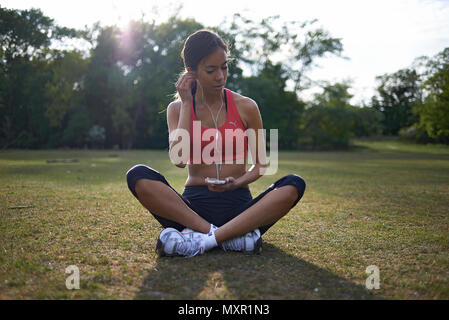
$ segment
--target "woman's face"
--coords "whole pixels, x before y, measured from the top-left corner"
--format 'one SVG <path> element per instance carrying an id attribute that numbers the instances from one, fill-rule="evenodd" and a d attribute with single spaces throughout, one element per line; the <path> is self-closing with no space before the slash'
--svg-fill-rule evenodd
<path id="1" fill-rule="evenodd" d="M 224 49 L 218 48 L 216 51 L 201 60 L 196 71 L 196 77 L 198 81 L 204 90 L 209 91 L 222 91 L 225 85 L 227 77 L 228 71 L 227 58 L 227 54 Z"/>

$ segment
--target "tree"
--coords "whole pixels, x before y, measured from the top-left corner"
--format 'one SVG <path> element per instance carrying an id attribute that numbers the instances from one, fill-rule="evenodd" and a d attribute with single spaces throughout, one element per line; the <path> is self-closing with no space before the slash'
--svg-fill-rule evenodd
<path id="1" fill-rule="evenodd" d="M 256 101 L 258 105 L 264 122 L 263 125 L 267 130 L 272 129 L 278 129 L 279 138 L 278 145 L 279 149 L 292 149 L 297 147 L 298 143 L 298 138 L 297 131 L 302 113 L 304 109 L 304 103 L 298 100 L 296 94 L 285 90 L 286 82 L 287 78 L 281 64 L 274 65 L 268 60 L 265 66 L 257 77 L 249 77 L 241 80 L 241 90 L 247 95 Z"/>
<path id="2" fill-rule="evenodd" d="M 449 143 L 449 48 L 445 48 L 442 52 L 438 53 L 434 58 L 429 60 L 427 64 L 428 70 L 428 77 L 423 86 L 427 93 L 428 93 L 423 103 L 416 106 L 414 111 L 419 115 L 418 129 L 424 130 L 428 136 L 439 142 Z"/>
<path id="3" fill-rule="evenodd" d="M 2 57 L 1 62 L 5 68 L 12 61 L 18 57 L 22 57 L 26 58 L 35 57 L 41 54 L 50 46 L 52 40 L 60 40 L 66 37 L 72 38 L 77 36 L 76 30 L 55 25 L 53 19 L 43 15 L 40 9 L 20 10 L 8 9 L 0 7 L 0 30 Z"/>
<path id="4" fill-rule="evenodd" d="M 233 79 L 232 83 L 239 92 L 251 97 L 257 102 L 264 121 L 264 127 L 270 129 L 278 128 L 279 132 L 279 149 L 293 149 L 298 147 L 298 132 L 305 103 L 298 99 L 297 94 L 308 85 L 306 73 L 312 68 L 315 60 L 328 54 L 340 54 L 342 50 L 342 44 L 340 39 L 332 38 L 327 31 L 314 27 L 315 20 L 302 23 L 298 22 L 281 22 L 278 15 L 265 18 L 258 22 L 246 18 L 236 13 L 231 22 L 222 24 L 222 28 L 229 39 L 232 39 L 232 55 L 240 67 L 237 71 L 241 71 L 243 67 L 251 70 L 251 76 Z M 286 87 L 289 80 L 293 85 L 291 91 Z"/>
<path id="5" fill-rule="evenodd" d="M 396 135 L 401 128 L 407 127 L 416 122 L 417 118 L 412 109 L 417 105 L 421 103 L 423 95 L 421 87 L 421 78 L 415 69 L 403 69 L 391 74 L 387 74 L 376 77 L 379 84 L 377 88 L 377 94 L 371 98 L 371 103 L 372 107 L 381 112 L 384 116 L 383 123 L 383 134 Z"/>
<path id="6" fill-rule="evenodd" d="M 322 93 L 314 94 L 313 105 L 319 105 L 329 107 L 343 108 L 349 106 L 350 106 L 350 100 L 352 99 L 353 95 L 349 93 L 350 85 L 350 81 L 339 82 L 332 84 L 326 81 L 322 83 L 324 84 L 321 89 L 323 89 Z"/>
<path id="7" fill-rule="evenodd" d="M 76 30 L 58 27 L 54 24 L 53 20 L 43 15 L 39 9 L 23 10 L 11 10 L 0 7 L 0 74 L 1 78 L 0 89 L 1 112 L 0 127 L 0 140 L 4 148 L 11 146 L 20 147 L 38 147 L 43 145 L 47 140 L 51 131 L 48 120 L 45 116 L 45 85 L 51 77 L 48 69 L 46 60 L 52 55 L 48 48 L 52 41 L 76 36 Z"/>
<path id="8" fill-rule="evenodd" d="M 50 60 L 47 67 L 52 76 L 50 80 L 45 85 L 45 92 L 47 100 L 45 115 L 49 120 L 52 127 L 61 127 L 67 113 L 82 104 L 82 91 L 84 88 L 84 82 L 87 69 L 87 60 L 83 58 L 79 51 L 63 51 L 54 54 L 54 58 Z"/>
<path id="9" fill-rule="evenodd" d="M 127 102 L 118 103 L 113 115 L 116 127 L 126 128 L 128 134 L 124 147 L 129 148 L 133 147 L 144 148 L 164 148 L 168 145 L 165 109 L 172 99 L 175 89 L 174 85 L 179 74 L 184 68 L 180 55 L 184 41 L 188 35 L 204 27 L 193 19 L 181 19 L 173 15 L 164 23 L 158 24 L 141 21 L 132 21 L 119 37 L 119 52 L 120 62 L 127 71 L 125 82 L 128 88 Z"/>
<path id="10" fill-rule="evenodd" d="M 347 80 L 342 82 L 338 82 L 333 84 L 324 81 L 323 92 L 314 96 L 313 104 L 325 107 L 340 109 L 346 116 L 346 122 L 350 125 L 349 129 L 351 133 L 347 136 L 361 137 L 382 134 L 382 129 L 381 124 L 383 117 L 381 112 L 371 107 L 361 107 L 352 105 L 350 102 L 353 96 L 349 91 L 351 87 L 351 81 Z M 349 142 L 348 139 L 342 139 Z"/>
<path id="11" fill-rule="evenodd" d="M 324 148 L 328 149 L 333 148 L 344 148 L 348 146 L 351 138 L 354 136 L 351 129 L 350 114 L 348 110 L 344 108 L 332 108 L 318 105 L 305 110 L 304 114 L 303 123 L 301 127 L 302 133 L 300 136 L 300 144 L 306 147 L 319 148 Z"/>
<path id="12" fill-rule="evenodd" d="M 8 10 L 0 8 L 1 53 L 0 70 L 0 140 L 4 146 L 25 147 L 82 147 L 87 144 L 92 147 L 151 148 L 166 148 L 168 143 L 165 111 L 175 92 L 174 84 L 184 67 L 180 55 L 184 41 L 188 35 L 204 27 L 194 19 L 179 19 L 176 14 L 163 23 L 133 21 L 124 29 L 96 24 L 90 29 L 79 31 L 56 26 L 51 18 L 46 17 L 38 10 Z M 296 96 L 307 84 L 306 71 L 310 69 L 317 58 L 330 54 L 340 54 L 342 50 L 341 40 L 330 37 L 328 32 L 314 27 L 315 21 L 303 23 L 281 23 L 278 17 L 269 17 L 258 23 L 236 15 L 231 25 L 212 28 L 231 44 L 231 56 L 235 60 L 230 66 L 228 88 L 253 98 L 258 102 L 267 129 L 277 128 L 280 132 L 279 148 L 296 148 L 298 144 L 298 131 L 305 104 Z M 89 41 L 92 47 L 88 53 L 52 47 L 53 41 L 63 41 L 67 37 L 76 37 Z M 247 77 L 243 75 L 243 69 L 249 65 L 253 72 Z M 288 59 L 279 59 L 281 55 L 287 53 Z"/>
<path id="13" fill-rule="evenodd" d="M 322 92 L 314 95 L 313 101 L 305 111 L 301 126 L 300 143 L 304 146 L 309 146 L 315 148 L 336 148 L 347 147 L 354 134 L 352 130 L 354 125 L 354 120 L 352 108 L 349 102 L 352 96 L 348 91 L 350 87 L 348 82 L 338 83 L 332 84 L 325 82 Z"/>
<path id="14" fill-rule="evenodd" d="M 307 72 L 314 66 L 316 59 L 331 54 L 340 55 L 343 50 L 341 39 L 331 37 L 329 32 L 321 28 L 314 28 L 315 20 L 300 22 L 296 21 L 284 22 L 279 21 L 279 16 L 272 16 L 265 18 L 258 22 L 245 18 L 239 14 L 235 14 L 230 24 L 224 23 L 223 28 L 235 41 L 234 49 L 240 62 L 249 66 L 252 70 L 253 75 L 257 75 L 264 67 L 269 60 L 274 64 L 281 63 L 283 68 L 286 72 L 287 77 L 293 82 L 293 92 L 297 93 L 310 85 L 310 80 L 307 76 Z"/>
<path id="15" fill-rule="evenodd" d="M 81 148 L 88 145 L 90 136 L 89 134 L 93 127 L 91 118 L 88 111 L 85 107 L 81 105 L 71 111 L 68 117 L 67 124 L 64 129 L 60 143 L 67 147 L 74 147 Z"/>
<path id="16" fill-rule="evenodd" d="M 382 126 L 383 114 L 379 111 L 373 108 L 368 106 L 362 107 L 355 106 L 351 106 L 349 109 L 351 113 L 352 121 L 352 125 L 351 130 L 355 137 L 362 137 L 377 136 L 382 134 Z"/>

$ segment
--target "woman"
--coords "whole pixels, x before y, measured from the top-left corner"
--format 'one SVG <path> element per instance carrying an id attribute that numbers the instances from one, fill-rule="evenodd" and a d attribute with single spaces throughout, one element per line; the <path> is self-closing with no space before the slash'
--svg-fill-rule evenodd
<path id="1" fill-rule="evenodd" d="M 261 177 L 266 166 L 257 155 L 264 154 L 265 150 L 257 150 L 258 138 L 251 140 L 243 136 L 243 153 L 238 151 L 236 145 L 222 154 L 218 151 L 223 150 L 230 139 L 242 141 L 241 132 L 262 130 L 262 121 L 257 104 L 251 99 L 226 89 L 225 85 L 228 73 L 228 47 L 217 34 L 209 30 L 200 30 L 187 37 L 181 54 L 186 71 L 175 84 L 179 98 L 168 105 L 167 114 L 171 159 L 179 156 L 184 160 L 174 163 L 181 168 L 188 166 L 188 176 L 182 196 L 176 192 L 159 172 L 147 166 L 137 164 L 127 172 L 127 180 L 129 189 L 142 205 L 149 210 L 165 229 L 159 235 L 156 251 L 161 255 L 195 256 L 218 246 L 224 250 L 228 250 L 259 253 L 262 247 L 262 235 L 278 220 L 290 211 L 302 197 L 305 190 L 305 182 L 301 177 L 292 174 L 279 179 L 254 200 L 249 189 L 249 184 Z M 174 149 L 179 150 L 177 133 L 184 131 L 189 133 L 190 157 L 187 151 L 180 155 Z M 254 165 L 246 172 L 246 159 L 248 142 Z M 209 177 L 223 178 L 224 184 L 217 184 L 217 180 L 210 182 Z M 229 137 L 228 133 L 230 129 L 236 129 L 237 135 Z M 195 126 L 200 129 L 201 137 L 194 133 Z M 217 134 L 210 134 L 204 139 L 205 133 L 211 130 Z M 213 145 L 212 152 L 204 152 L 208 147 Z"/>

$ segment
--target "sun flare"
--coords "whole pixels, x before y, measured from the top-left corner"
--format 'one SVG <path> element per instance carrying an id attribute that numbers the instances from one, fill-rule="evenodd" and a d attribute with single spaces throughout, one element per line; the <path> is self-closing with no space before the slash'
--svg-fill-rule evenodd
<path id="1" fill-rule="evenodd" d="M 113 1 L 99 1 L 92 4 L 91 10 L 95 10 L 98 14 L 98 20 L 104 25 L 115 25 L 121 29 L 125 29 L 131 20 L 138 20 L 142 19 L 149 20 L 162 20 L 166 18 L 170 11 L 164 3 L 159 1 L 129 0 L 115 0 Z"/>

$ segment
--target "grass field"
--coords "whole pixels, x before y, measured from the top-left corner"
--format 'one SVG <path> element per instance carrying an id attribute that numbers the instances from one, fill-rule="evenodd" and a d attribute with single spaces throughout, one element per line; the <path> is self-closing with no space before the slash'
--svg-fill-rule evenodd
<path id="1" fill-rule="evenodd" d="M 264 249 L 261 255 L 252 256 L 215 250 L 194 258 L 158 258 L 154 251 L 160 228 L 157 222 L 133 197 L 126 187 L 125 173 L 133 164 L 144 163 L 161 172 L 178 192 L 182 191 L 187 172 L 172 165 L 164 151 L 0 151 L 0 299 L 449 299 L 449 148 L 445 146 L 417 146 L 394 141 L 378 142 L 358 142 L 352 151 L 338 152 L 280 152 L 278 174 L 263 177 L 251 185 L 252 195 L 256 196 L 277 179 L 289 173 L 300 174 L 307 181 L 307 190 L 301 202 L 264 235 Z M 366 267 L 376 265 L 380 272 L 380 290 L 365 289 Z M 77 265 L 80 273 L 80 290 L 66 289 L 66 266 Z M 47 159 L 79 159 L 72 163 L 46 163 Z M 16 206 L 32 206 L 20 209 Z"/>

